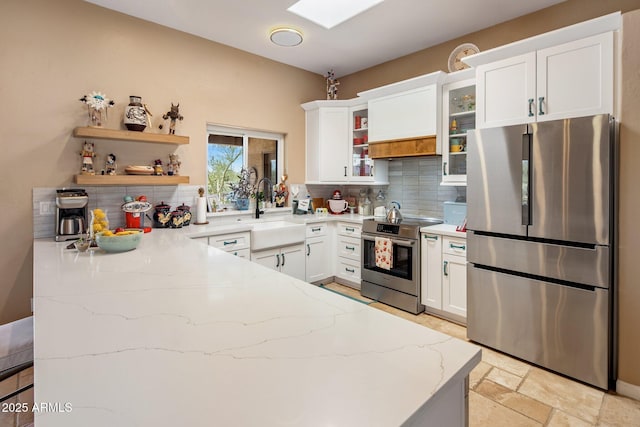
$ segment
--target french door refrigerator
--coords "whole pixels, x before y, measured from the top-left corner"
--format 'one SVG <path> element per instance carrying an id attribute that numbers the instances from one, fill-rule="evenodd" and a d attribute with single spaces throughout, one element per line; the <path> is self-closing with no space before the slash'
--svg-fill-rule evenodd
<path id="1" fill-rule="evenodd" d="M 467 223 L 468 294 L 467 333 L 469 339 L 603 389 L 614 388 L 614 257 L 615 123 L 609 115 L 594 116 L 474 131 L 468 136 Z"/>

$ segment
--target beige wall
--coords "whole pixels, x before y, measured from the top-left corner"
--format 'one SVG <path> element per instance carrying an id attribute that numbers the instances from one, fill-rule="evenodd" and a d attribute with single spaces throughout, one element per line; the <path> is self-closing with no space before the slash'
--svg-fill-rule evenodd
<path id="1" fill-rule="evenodd" d="M 569 0 L 562 3 L 522 17 L 473 33 L 374 67 L 346 76 L 340 77 L 340 97 L 344 99 L 355 97 L 357 93 L 366 90 L 439 70 L 448 71 L 447 61 L 452 50 L 461 43 L 474 43 L 483 51 L 519 40 L 617 11 L 624 12 L 640 8 L 640 0 Z M 428 31 L 427 27 L 419 31 Z"/>
<path id="2" fill-rule="evenodd" d="M 618 297 L 620 310 L 619 321 L 619 378 L 624 382 L 640 386 L 640 334 L 638 328 L 640 324 L 640 264 L 637 259 L 640 252 L 640 233 L 638 229 L 638 220 L 640 209 L 639 187 L 640 183 L 640 168 L 637 163 L 640 158 L 640 9 L 623 15 L 623 39 L 621 49 L 622 64 L 621 71 L 620 159 L 619 236 L 619 292 Z"/>
<path id="3" fill-rule="evenodd" d="M 304 112 L 299 104 L 324 97 L 324 81 L 323 77 L 101 8 L 79 0 L 4 0 L 0 17 L 0 115 L 3 119 L 2 133 L 3 163 L 0 169 L 0 190 L 3 220 L 0 224 L 0 323 L 30 314 L 30 298 L 32 294 L 32 187 L 69 187 L 72 175 L 80 169 L 80 141 L 70 136 L 74 127 L 86 124 L 86 107 L 77 99 L 94 90 L 102 91 L 117 103 L 109 112 L 108 128 L 121 128 L 123 110 L 129 95 L 140 95 L 152 109 L 155 129 L 172 102 L 180 102 L 180 112 L 186 118 L 177 124 L 177 133 L 190 136 L 192 144 L 177 149 L 182 162 L 181 175 L 190 175 L 192 184 L 204 184 L 206 168 L 206 123 L 210 122 L 284 133 L 288 156 L 285 160 L 290 180 L 304 181 L 304 163 L 293 159 L 304 159 Z M 119 166 L 161 157 L 165 159 L 170 146 L 122 142 L 96 141 L 98 155 L 117 153 Z M 95 162 L 102 165 L 105 157 L 98 157 Z"/>

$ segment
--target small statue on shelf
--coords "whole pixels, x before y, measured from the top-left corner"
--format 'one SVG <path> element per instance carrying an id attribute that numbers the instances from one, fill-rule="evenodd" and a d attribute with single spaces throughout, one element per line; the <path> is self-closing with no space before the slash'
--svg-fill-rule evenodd
<path id="1" fill-rule="evenodd" d="M 105 174 L 108 175 L 116 175 L 116 171 L 117 167 L 116 162 L 116 157 L 115 155 L 111 153 L 111 154 L 107 155 L 105 163 Z"/>
<path id="2" fill-rule="evenodd" d="M 163 171 L 162 162 L 160 159 L 156 159 L 154 162 L 154 175 L 160 176 L 163 175 Z"/>
<path id="3" fill-rule="evenodd" d="M 86 141 L 83 144 L 83 148 L 80 154 L 82 157 L 82 161 L 81 174 L 86 175 L 96 175 L 93 167 L 93 159 L 96 155 L 94 151 L 94 144 Z"/>
<path id="4" fill-rule="evenodd" d="M 169 134 L 175 134 L 176 119 L 182 121 L 184 117 L 179 114 L 179 103 L 175 105 L 171 102 L 171 109 L 167 113 L 162 116 L 164 120 L 170 119 Z M 161 129 L 164 128 L 162 124 L 158 127 Z"/>
<path id="5" fill-rule="evenodd" d="M 169 154 L 169 161 L 167 165 L 167 174 L 170 175 L 179 175 L 179 170 L 181 163 L 177 154 Z"/>
<path id="6" fill-rule="evenodd" d="M 115 105 L 114 101 L 107 98 L 106 95 L 100 92 L 93 91 L 89 94 L 82 97 L 79 100 L 87 105 L 89 118 L 90 122 L 90 126 L 97 127 L 101 127 L 103 124 L 103 112 L 106 120 L 107 117 L 107 108 L 111 108 Z"/>
<path id="7" fill-rule="evenodd" d="M 335 75 L 333 70 L 330 70 L 325 77 L 326 77 L 326 86 L 327 100 L 338 100 L 338 90 L 337 86 L 341 83 L 335 79 Z"/>

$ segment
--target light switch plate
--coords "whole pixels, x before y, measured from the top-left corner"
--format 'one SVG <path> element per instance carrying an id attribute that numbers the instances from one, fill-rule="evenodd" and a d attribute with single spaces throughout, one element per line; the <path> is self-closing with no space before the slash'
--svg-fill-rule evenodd
<path id="1" fill-rule="evenodd" d="M 54 215 L 55 213 L 55 202 L 45 201 L 40 201 L 39 206 L 39 214 L 42 215 Z"/>

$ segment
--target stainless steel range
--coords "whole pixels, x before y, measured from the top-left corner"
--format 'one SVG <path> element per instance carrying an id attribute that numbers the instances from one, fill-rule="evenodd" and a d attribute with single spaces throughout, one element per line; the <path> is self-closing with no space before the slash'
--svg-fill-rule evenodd
<path id="1" fill-rule="evenodd" d="M 363 221 L 362 245 L 361 295 L 415 314 L 423 312 L 425 308 L 421 303 L 420 276 L 420 228 L 431 225 L 440 224 L 441 220 L 429 218 L 406 218 L 395 224 L 371 219 Z M 386 266 L 376 261 L 376 237 L 380 243 L 387 243 L 391 248 L 388 253 L 391 258 Z M 378 261 L 380 258 L 380 251 L 378 251 Z"/>

